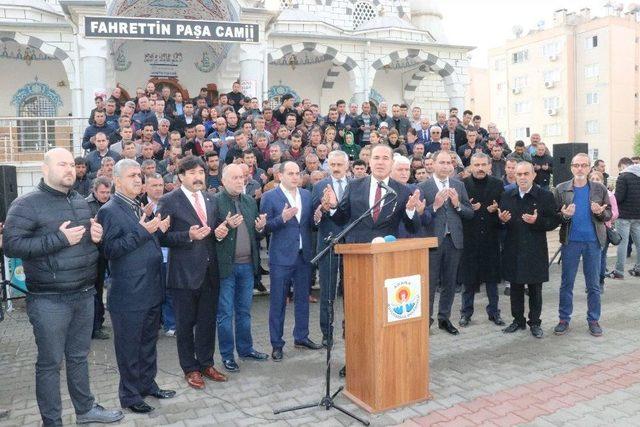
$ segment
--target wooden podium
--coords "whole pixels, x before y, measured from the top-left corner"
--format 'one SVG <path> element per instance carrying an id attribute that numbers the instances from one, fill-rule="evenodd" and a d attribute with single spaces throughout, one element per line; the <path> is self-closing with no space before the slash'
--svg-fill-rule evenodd
<path id="1" fill-rule="evenodd" d="M 344 394 L 361 407 L 371 413 L 379 412 L 429 399 L 429 312 L 428 249 L 437 246 L 437 238 L 421 238 L 417 239 L 404 239 L 393 242 L 373 244 L 342 244 L 336 246 L 335 252 L 343 255 L 344 271 L 345 338 L 347 374 Z"/>

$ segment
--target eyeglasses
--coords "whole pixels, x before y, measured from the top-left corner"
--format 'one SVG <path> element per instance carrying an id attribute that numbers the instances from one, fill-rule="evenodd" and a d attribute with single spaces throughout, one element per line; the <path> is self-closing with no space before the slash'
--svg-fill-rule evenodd
<path id="1" fill-rule="evenodd" d="M 574 163 L 570 165 L 572 166 L 570 167 L 581 168 L 587 168 L 591 165 L 584 163 Z"/>

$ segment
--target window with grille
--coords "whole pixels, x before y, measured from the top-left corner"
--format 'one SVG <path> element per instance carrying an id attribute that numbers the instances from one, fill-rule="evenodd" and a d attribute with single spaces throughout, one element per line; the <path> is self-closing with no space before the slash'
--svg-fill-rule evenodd
<path id="1" fill-rule="evenodd" d="M 280 0 L 280 7 L 282 10 L 287 9 L 293 9 L 296 2 L 296 0 Z"/>
<path id="2" fill-rule="evenodd" d="M 20 117 L 30 118 L 31 117 L 39 119 L 18 120 L 17 125 L 20 151 L 45 151 L 49 148 L 55 146 L 55 127 L 54 120 L 40 119 L 46 117 L 55 117 L 56 113 L 56 107 L 48 97 L 39 95 L 35 95 L 25 99 L 20 106 L 18 112 Z"/>
<path id="3" fill-rule="evenodd" d="M 353 19 L 353 28 L 356 29 L 360 27 L 363 24 L 371 20 L 377 16 L 375 9 L 369 2 L 360 1 L 356 5 L 354 10 Z"/>

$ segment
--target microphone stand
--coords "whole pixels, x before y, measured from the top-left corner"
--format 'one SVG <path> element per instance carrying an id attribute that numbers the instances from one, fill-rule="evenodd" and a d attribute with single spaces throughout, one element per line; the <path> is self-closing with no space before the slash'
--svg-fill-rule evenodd
<path id="1" fill-rule="evenodd" d="M 318 401 L 287 408 L 275 409 L 272 413 L 277 414 L 315 407 L 324 407 L 327 411 L 332 408 L 341 412 L 366 426 L 370 426 L 370 422 L 359 417 L 334 402 L 335 397 L 344 390 L 344 386 L 340 386 L 332 395 L 331 390 L 331 359 L 333 343 L 334 315 L 334 304 L 337 285 L 337 281 L 334 276 L 330 281 L 331 289 L 327 300 L 328 310 L 328 320 L 329 326 L 326 351 L 325 390 L 325 394 L 318 403 Z M 313 264 L 318 264 L 323 257 L 329 254 L 328 264 L 330 275 L 332 270 L 332 263 L 334 256 L 334 246 L 340 242 L 349 232 L 388 198 L 390 203 L 397 199 L 397 193 L 388 191 L 385 195 L 359 217 L 348 225 L 339 233 L 334 237 L 330 233 L 324 240 L 327 246 L 310 261 Z"/>

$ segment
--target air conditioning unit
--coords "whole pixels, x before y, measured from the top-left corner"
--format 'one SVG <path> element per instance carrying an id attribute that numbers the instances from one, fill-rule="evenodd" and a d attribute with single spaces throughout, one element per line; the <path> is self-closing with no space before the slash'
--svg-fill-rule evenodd
<path id="1" fill-rule="evenodd" d="M 558 114 L 558 113 L 557 109 L 553 108 L 551 108 L 547 110 L 547 114 L 550 116 L 554 116 Z"/>
<path id="2" fill-rule="evenodd" d="M 516 87 L 512 88 L 512 93 L 515 94 L 519 94 L 521 93 L 521 89 L 519 87 Z"/>
<path id="3" fill-rule="evenodd" d="M 551 61 L 556 61 L 558 58 L 558 56 L 554 54 L 553 55 L 549 55 L 548 58 Z"/>
<path id="4" fill-rule="evenodd" d="M 555 86 L 555 82 L 551 81 L 545 81 L 545 87 L 549 89 L 554 87 Z"/>

